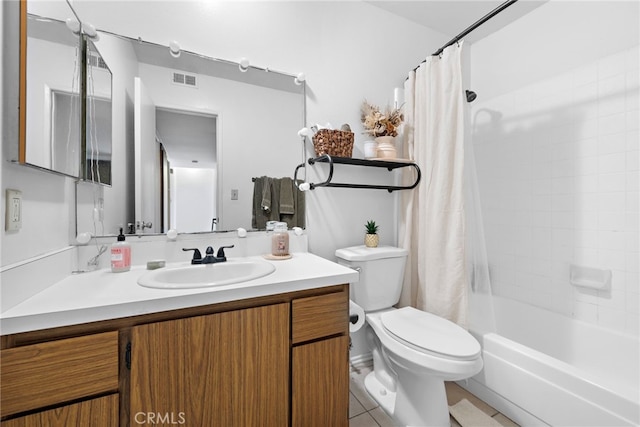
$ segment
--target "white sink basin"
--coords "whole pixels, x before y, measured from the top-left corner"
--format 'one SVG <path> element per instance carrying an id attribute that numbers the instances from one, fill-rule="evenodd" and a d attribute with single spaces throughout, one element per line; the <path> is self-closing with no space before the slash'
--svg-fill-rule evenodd
<path id="1" fill-rule="evenodd" d="M 168 267 L 150 271 L 142 275 L 138 280 L 139 285 L 152 288 L 169 289 L 178 289 L 212 287 L 244 282 L 268 275 L 275 271 L 275 265 L 261 260 L 229 260 L 220 263 L 199 265 L 191 265 L 172 268 Z"/>

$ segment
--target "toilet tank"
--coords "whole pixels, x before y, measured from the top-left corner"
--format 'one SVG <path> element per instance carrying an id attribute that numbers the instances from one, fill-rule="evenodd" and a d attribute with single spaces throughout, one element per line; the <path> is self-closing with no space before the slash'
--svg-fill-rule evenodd
<path id="1" fill-rule="evenodd" d="M 350 298 L 367 312 L 391 307 L 399 301 L 402 288 L 404 269 L 408 252 L 404 249 L 388 246 L 383 246 L 372 248 L 361 245 L 336 250 L 335 254 L 338 263 L 360 271 L 359 282 L 350 284 Z"/>

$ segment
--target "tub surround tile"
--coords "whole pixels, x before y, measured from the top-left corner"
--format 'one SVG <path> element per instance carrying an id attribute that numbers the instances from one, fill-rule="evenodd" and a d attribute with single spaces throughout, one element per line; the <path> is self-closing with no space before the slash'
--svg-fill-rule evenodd
<path id="1" fill-rule="evenodd" d="M 473 132 L 479 188 L 482 195 L 488 258 L 493 267 L 492 276 L 495 294 L 519 300 L 611 329 L 635 333 L 639 328 L 627 319 L 634 314 L 621 305 L 611 305 L 610 294 L 597 295 L 586 304 L 578 292 L 550 292 L 547 286 L 558 276 L 535 265 L 536 259 L 548 259 L 568 265 L 572 263 L 615 270 L 612 288 L 623 291 L 625 300 L 639 293 L 638 281 L 622 284 L 619 278 L 638 269 L 638 191 L 640 187 L 638 129 L 640 125 L 639 98 L 640 73 L 637 61 L 639 46 L 621 52 L 599 58 L 575 69 L 559 72 L 555 75 L 474 104 L 474 111 L 488 109 L 502 113 L 501 119 L 491 123 L 489 114 L 480 114 Z M 515 278 L 512 265 L 501 261 L 514 256 L 520 257 L 517 266 L 524 266 L 530 271 L 516 270 Z M 526 219 L 517 223 L 519 236 L 533 235 L 525 241 L 513 238 L 514 219 Z M 525 140 L 531 141 L 530 150 L 515 150 L 513 145 Z M 515 116 L 510 106 L 519 104 L 520 113 Z M 508 132 L 518 128 L 522 132 Z M 553 239 L 546 238 L 550 231 Z"/>

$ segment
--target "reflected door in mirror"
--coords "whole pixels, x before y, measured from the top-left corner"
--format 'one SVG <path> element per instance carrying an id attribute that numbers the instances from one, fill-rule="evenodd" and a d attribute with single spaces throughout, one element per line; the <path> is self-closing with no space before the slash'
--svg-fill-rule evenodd
<path id="1" fill-rule="evenodd" d="M 134 82 L 135 88 L 134 124 L 135 166 L 135 207 L 136 233 L 159 233 L 160 215 L 160 176 L 158 164 L 160 164 L 160 147 L 156 139 L 155 121 L 155 105 L 140 78 L 136 77 Z"/>

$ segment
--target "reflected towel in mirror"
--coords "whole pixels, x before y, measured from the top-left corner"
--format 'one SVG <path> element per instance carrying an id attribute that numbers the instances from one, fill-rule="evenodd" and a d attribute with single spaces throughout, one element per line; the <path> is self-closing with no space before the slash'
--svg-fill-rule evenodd
<path id="1" fill-rule="evenodd" d="M 253 179 L 254 183 L 254 187 L 252 213 L 252 227 L 255 229 L 266 229 L 266 221 L 282 221 L 287 223 L 288 228 L 299 227 L 305 228 L 305 197 L 304 193 L 297 189 L 292 179 L 288 177 L 282 178 L 274 178 L 264 176 Z M 268 210 L 264 208 L 267 206 Z"/>

